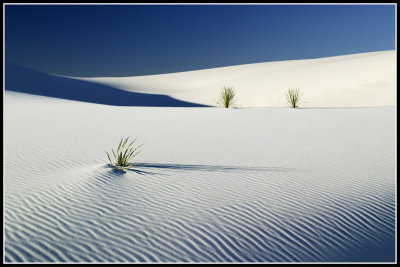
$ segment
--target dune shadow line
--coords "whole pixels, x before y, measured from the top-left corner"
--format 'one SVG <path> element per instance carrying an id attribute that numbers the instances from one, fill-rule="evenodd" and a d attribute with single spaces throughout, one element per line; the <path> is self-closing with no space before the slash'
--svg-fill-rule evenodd
<path id="1" fill-rule="evenodd" d="M 133 167 L 137 165 L 134 165 L 134 166 L 127 169 L 127 171 L 134 172 L 141 175 L 155 175 L 160 173 L 158 173 L 142 170 L 136 169 Z M 110 164 L 107 164 L 106 167 L 111 170 L 109 171 L 115 175 L 119 176 L 123 176 L 126 172 L 123 171 Z"/>
<path id="2" fill-rule="evenodd" d="M 5 90 L 57 98 L 86 102 L 100 104 L 120 106 L 141 106 L 164 107 L 207 107 L 204 105 L 182 101 L 173 98 L 165 95 L 137 93 L 122 90 L 108 86 L 86 81 L 78 80 L 71 78 L 58 76 L 49 74 L 18 65 L 10 62 L 5 62 Z"/>
<path id="3" fill-rule="evenodd" d="M 174 164 L 152 163 L 139 163 L 134 166 L 136 168 L 143 168 L 166 169 L 174 170 L 197 171 L 216 171 L 220 172 L 227 171 L 258 171 L 279 172 L 283 172 L 300 171 L 300 169 L 293 168 L 277 167 L 263 167 L 241 166 L 231 166 L 209 165 L 202 165 L 196 164 L 198 165 L 188 164 Z"/>

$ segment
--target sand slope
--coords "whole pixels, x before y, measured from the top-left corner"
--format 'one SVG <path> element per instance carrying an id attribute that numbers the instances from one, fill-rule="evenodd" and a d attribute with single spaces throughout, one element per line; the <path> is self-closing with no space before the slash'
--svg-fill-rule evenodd
<path id="1" fill-rule="evenodd" d="M 100 104 L 122 106 L 153 106 L 176 107 L 197 107 L 202 105 L 177 100 L 165 95 L 140 93 L 134 92 L 129 92 L 115 88 L 109 86 L 91 82 L 78 80 L 49 74 L 8 62 L 5 63 L 5 90 L 63 99 Z"/>
<path id="2" fill-rule="evenodd" d="M 395 261 L 395 198 L 396 194 L 395 147 L 396 140 L 395 107 L 318 109 L 260 108 L 243 109 L 136 107 L 118 107 L 56 99 L 6 91 L 4 115 L 4 176 L 5 262 L 244 262 Z M 136 136 L 145 146 L 136 159 L 140 164 L 136 168 L 122 175 L 107 165 L 105 151 L 116 147 L 120 136 Z"/>
<path id="3" fill-rule="evenodd" d="M 304 107 L 352 107 L 375 106 L 390 106 L 396 104 L 396 51 L 393 50 L 304 60 L 295 60 L 250 64 L 185 72 L 146 76 L 128 77 L 75 78 L 137 93 L 156 94 L 166 95 L 182 101 L 192 102 L 205 105 L 215 106 L 220 89 L 225 86 L 232 86 L 237 90 L 238 105 L 245 107 L 287 107 L 285 96 L 288 88 L 299 88 L 303 93 Z"/>

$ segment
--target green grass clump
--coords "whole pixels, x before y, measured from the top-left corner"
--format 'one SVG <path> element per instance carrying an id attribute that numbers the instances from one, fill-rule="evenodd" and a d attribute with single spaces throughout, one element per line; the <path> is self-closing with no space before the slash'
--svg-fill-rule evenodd
<path id="1" fill-rule="evenodd" d="M 225 87 L 222 89 L 221 90 L 220 94 L 217 104 L 224 107 L 225 108 L 229 108 L 231 105 L 237 101 L 233 98 L 235 97 L 235 92 L 233 88 L 231 87 Z"/>
<path id="2" fill-rule="evenodd" d="M 113 162 L 111 159 L 110 154 L 106 151 L 107 156 L 111 164 L 112 165 L 116 167 L 116 168 L 125 172 L 126 172 L 126 170 L 132 166 L 137 165 L 135 164 L 129 164 L 129 161 L 137 155 L 141 151 L 136 151 L 144 144 L 142 144 L 138 146 L 133 146 L 133 145 L 136 140 L 136 138 L 131 142 L 125 150 L 124 149 L 126 144 L 127 144 L 129 137 L 125 138 L 127 139 L 122 138 L 119 144 L 116 153 L 112 148 L 112 152 L 114 156 L 115 161 Z"/>
<path id="3" fill-rule="evenodd" d="M 286 98 L 289 104 L 292 108 L 297 108 L 299 103 L 300 103 L 300 99 L 302 96 L 302 94 L 300 95 L 299 89 L 288 89 L 288 94 L 287 92 Z"/>

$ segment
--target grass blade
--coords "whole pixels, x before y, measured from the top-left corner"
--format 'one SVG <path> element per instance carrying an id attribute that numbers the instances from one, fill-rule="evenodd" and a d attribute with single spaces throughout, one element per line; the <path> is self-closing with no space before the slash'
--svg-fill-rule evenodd
<path id="1" fill-rule="evenodd" d="M 292 108 L 297 108 L 300 102 L 300 97 L 301 99 L 302 94 L 300 95 L 299 89 L 288 89 L 288 91 L 286 97 L 287 101 Z"/>
<path id="2" fill-rule="evenodd" d="M 111 164 L 112 165 L 116 167 L 116 168 L 125 172 L 126 172 L 128 168 L 136 164 L 132 164 L 128 162 L 137 155 L 140 151 L 136 151 L 144 144 L 142 144 L 138 146 L 134 146 L 134 142 L 136 141 L 136 137 L 132 140 L 126 148 L 126 145 L 129 139 L 129 136 L 125 139 L 122 137 L 120 141 L 116 153 L 112 148 L 113 157 L 114 155 L 115 162 L 112 161 L 110 154 L 106 151 L 107 156 Z"/>
<path id="3" fill-rule="evenodd" d="M 224 107 L 224 108 L 228 108 L 233 105 L 236 101 L 234 98 L 235 98 L 235 92 L 233 88 L 231 87 L 225 87 L 221 90 L 217 104 Z"/>

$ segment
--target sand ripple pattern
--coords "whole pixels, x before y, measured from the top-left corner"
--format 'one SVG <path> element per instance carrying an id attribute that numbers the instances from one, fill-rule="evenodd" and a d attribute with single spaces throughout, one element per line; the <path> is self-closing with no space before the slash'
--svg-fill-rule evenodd
<path id="1" fill-rule="evenodd" d="M 10 105 L 6 108 L 4 179 L 4 262 L 382 262 L 395 261 L 396 192 L 394 108 L 305 110 L 248 109 L 229 112 L 219 109 L 163 109 L 125 108 L 124 113 L 130 121 L 106 126 L 121 114 L 120 108 L 108 108 L 78 104 L 45 104 L 37 100 L 37 106 L 21 104 L 14 110 Z M 122 175 L 106 164 L 104 149 L 116 142 L 115 133 L 129 132 L 133 125 L 141 130 L 146 148 L 136 168 Z M 35 117 L 27 119 L 31 112 L 36 112 Z M 161 135 L 157 129 L 164 129 Z M 55 117 L 45 117 L 51 113 Z"/>
<path id="2" fill-rule="evenodd" d="M 184 175 L 185 171 L 173 169 L 167 171 L 168 175 L 150 174 L 152 168 L 141 168 L 142 174 L 133 171 L 123 176 L 104 166 L 96 166 L 94 171 L 86 174 L 79 180 L 21 198 L 8 198 L 5 204 L 6 237 L 6 261 L 13 262 L 27 261 L 33 262 L 224 262 L 363 261 L 369 252 L 393 247 L 395 218 L 394 201 L 394 192 L 381 184 L 360 184 L 355 189 L 360 195 L 329 193 L 320 185 L 305 186 L 305 181 L 294 177 L 306 175 L 307 171 L 280 172 L 278 168 L 268 171 L 257 168 L 234 172 L 235 167 L 225 168 L 194 177 Z M 381 254 L 375 254 L 375 260 L 380 260 Z M 346 183 L 341 181 L 339 176 L 337 182 Z"/>

